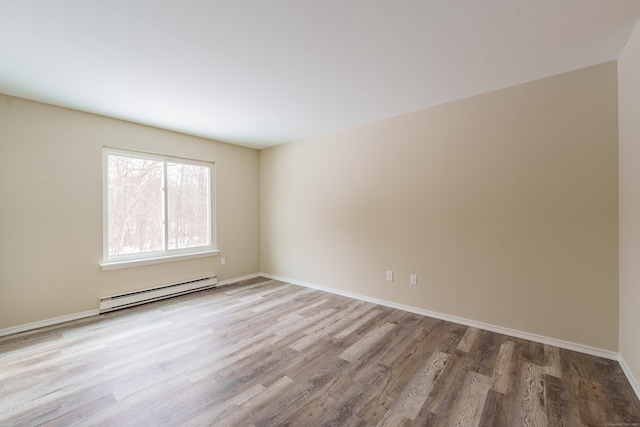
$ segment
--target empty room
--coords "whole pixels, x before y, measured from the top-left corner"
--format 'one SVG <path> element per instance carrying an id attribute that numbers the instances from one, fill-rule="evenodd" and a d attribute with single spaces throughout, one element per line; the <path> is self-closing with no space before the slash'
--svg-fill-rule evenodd
<path id="1" fill-rule="evenodd" d="M 640 4 L 640 0 L 523 0 L 171 1 L 0 0 L 0 426 L 640 426 Z"/>

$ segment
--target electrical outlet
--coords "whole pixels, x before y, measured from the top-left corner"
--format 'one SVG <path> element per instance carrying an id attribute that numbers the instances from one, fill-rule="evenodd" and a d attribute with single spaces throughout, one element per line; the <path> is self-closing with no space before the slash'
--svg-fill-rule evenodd
<path id="1" fill-rule="evenodd" d="M 386 280 L 390 282 L 394 281 L 393 280 L 393 272 L 391 271 L 386 271 Z"/>
<path id="2" fill-rule="evenodd" d="M 220 260 L 220 265 L 224 266 L 226 262 L 225 258 L 223 257 L 221 257 Z"/>
<path id="3" fill-rule="evenodd" d="M 410 275 L 410 285 L 415 286 L 417 285 L 417 275 Z"/>

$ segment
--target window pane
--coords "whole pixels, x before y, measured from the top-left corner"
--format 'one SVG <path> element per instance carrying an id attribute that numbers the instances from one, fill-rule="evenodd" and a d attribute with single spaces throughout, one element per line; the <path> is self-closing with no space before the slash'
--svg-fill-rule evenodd
<path id="1" fill-rule="evenodd" d="M 206 246 L 210 245 L 210 237 L 209 202 L 210 168 L 196 165 L 167 162 L 168 243 L 168 249 L 179 249 Z"/>
<path id="2" fill-rule="evenodd" d="M 108 246 L 109 256 L 113 256 L 164 250 L 163 201 L 163 162 L 159 161 L 114 155 L 108 155 Z"/>

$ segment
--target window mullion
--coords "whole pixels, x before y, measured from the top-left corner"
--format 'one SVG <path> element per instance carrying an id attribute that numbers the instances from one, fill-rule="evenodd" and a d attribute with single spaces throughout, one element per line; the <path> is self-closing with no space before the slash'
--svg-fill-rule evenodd
<path id="1" fill-rule="evenodd" d="M 168 240 L 169 236 L 168 229 L 168 196 L 167 173 L 167 161 L 163 159 L 163 196 L 164 194 L 163 203 L 164 201 L 163 207 L 164 213 L 163 211 L 164 235 L 164 248 L 165 254 L 168 250 Z"/>

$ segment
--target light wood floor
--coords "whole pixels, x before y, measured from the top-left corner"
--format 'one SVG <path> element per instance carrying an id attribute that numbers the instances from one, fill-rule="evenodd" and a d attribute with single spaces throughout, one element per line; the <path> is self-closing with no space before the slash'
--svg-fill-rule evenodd
<path id="1" fill-rule="evenodd" d="M 103 425 L 108 426 L 208 425 L 233 426 L 406 426 L 576 426 L 639 425 L 640 404 L 620 368 L 615 362 L 274 281 L 259 278 L 233 286 L 198 293 L 38 331 L 0 339 L 0 425 L 35 426 Z"/>

